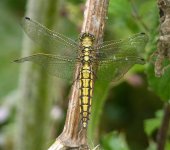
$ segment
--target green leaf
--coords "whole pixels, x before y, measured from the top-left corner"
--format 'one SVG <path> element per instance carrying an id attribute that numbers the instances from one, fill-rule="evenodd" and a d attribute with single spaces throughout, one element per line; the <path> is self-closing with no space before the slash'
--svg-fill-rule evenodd
<path id="1" fill-rule="evenodd" d="M 107 135 L 102 139 L 102 143 L 103 149 L 112 150 L 129 150 L 129 149 L 125 141 L 125 137 L 121 134 L 116 133 L 114 132 L 115 133 L 111 133 Z"/>
<path id="2" fill-rule="evenodd" d="M 148 146 L 147 150 L 156 150 L 156 146 L 157 146 L 155 142 L 151 141 L 150 140 L 149 147 Z"/>
<path id="3" fill-rule="evenodd" d="M 118 16 L 120 15 L 125 16 L 129 14 L 126 12 L 130 12 L 131 8 L 130 3 L 126 0 L 118 0 L 114 1 L 116 0 L 111 0 L 109 4 L 109 8 L 108 12 L 111 13 L 116 14 L 114 15 Z M 125 8 L 127 9 L 124 9 Z"/>
<path id="4" fill-rule="evenodd" d="M 167 140 L 166 147 L 165 145 L 165 150 L 169 150 L 170 148 L 170 141 Z"/>
<path id="5" fill-rule="evenodd" d="M 159 111 L 156 113 L 156 117 L 154 118 L 148 119 L 144 122 L 145 124 L 145 131 L 147 134 L 147 135 L 151 136 L 154 130 L 158 129 L 160 126 L 162 119 L 162 115 L 163 115 L 162 111 L 163 110 Z"/>
<path id="6" fill-rule="evenodd" d="M 156 94 L 160 96 L 160 98 L 164 101 L 166 101 L 170 100 L 170 83 L 169 85 L 170 81 L 170 67 L 166 70 L 163 76 L 159 77 L 155 77 L 154 66 L 153 64 L 148 64 L 146 71 L 147 73 L 148 81 L 150 86 Z"/>
<path id="7" fill-rule="evenodd" d="M 156 117 L 151 119 L 147 119 L 145 122 L 145 130 L 147 134 L 147 135 L 151 136 L 154 131 L 158 129 L 159 129 L 159 128 L 161 124 L 163 115 L 163 111 L 161 110 L 156 112 Z M 149 143 L 149 148 L 148 146 L 147 150 L 155 150 L 157 146 L 157 143 L 152 140 L 150 140 Z M 170 143 L 169 139 L 166 139 L 165 150 L 169 150 L 170 148 Z"/>

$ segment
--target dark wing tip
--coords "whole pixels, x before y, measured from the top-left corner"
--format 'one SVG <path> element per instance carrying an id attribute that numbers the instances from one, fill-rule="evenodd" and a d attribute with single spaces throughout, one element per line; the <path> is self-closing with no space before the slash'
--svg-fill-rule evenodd
<path id="1" fill-rule="evenodd" d="M 139 33 L 142 35 L 147 35 L 143 32 Z"/>
<path id="2" fill-rule="evenodd" d="M 14 61 L 12 62 L 19 63 L 19 60 L 17 59 L 16 60 L 12 60 Z"/>
<path id="3" fill-rule="evenodd" d="M 143 58 L 141 58 L 141 61 L 145 62 L 145 59 Z"/>
<path id="4" fill-rule="evenodd" d="M 145 64 L 146 62 L 144 58 L 140 58 L 141 64 Z"/>
<path id="5" fill-rule="evenodd" d="M 25 17 L 26 20 L 32 20 L 28 17 Z"/>
<path id="6" fill-rule="evenodd" d="M 22 60 L 24 59 L 22 58 L 18 59 L 12 61 L 15 63 L 21 63 L 25 61 L 26 60 Z"/>
<path id="7" fill-rule="evenodd" d="M 146 33 L 142 32 L 141 31 L 140 36 L 142 36 L 144 38 L 144 42 L 148 42 L 149 41 L 149 37 Z"/>

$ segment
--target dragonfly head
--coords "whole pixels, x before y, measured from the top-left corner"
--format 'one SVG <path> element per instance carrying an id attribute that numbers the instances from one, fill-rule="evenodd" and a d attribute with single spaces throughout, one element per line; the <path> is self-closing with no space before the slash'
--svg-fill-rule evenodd
<path id="1" fill-rule="evenodd" d="M 83 47 L 91 47 L 93 45 L 95 38 L 92 34 L 88 33 L 83 33 L 80 37 L 80 42 Z"/>

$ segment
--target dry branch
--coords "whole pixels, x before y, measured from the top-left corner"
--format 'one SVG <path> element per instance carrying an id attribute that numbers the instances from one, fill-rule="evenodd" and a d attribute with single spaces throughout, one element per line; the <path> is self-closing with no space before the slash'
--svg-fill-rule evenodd
<path id="1" fill-rule="evenodd" d="M 170 59 L 170 0 L 158 0 L 158 5 L 160 17 L 160 34 L 158 42 L 157 49 L 156 54 L 157 52 L 157 58 L 155 64 L 155 75 L 159 77 L 163 75 L 166 68 L 170 66 L 163 66 L 163 63 L 166 58 Z"/>
<path id="2" fill-rule="evenodd" d="M 169 127 L 170 121 L 170 103 L 167 103 L 164 108 L 164 114 L 161 126 L 158 133 L 157 138 L 157 144 L 158 142 L 157 150 L 163 150 L 165 149 L 165 145 L 167 137 Z"/>
<path id="3" fill-rule="evenodd" d="M 165 70 L 168 68 L 169 68 L 170 65 L 164 66 L 163 64 L 166 59 L 170 59 L 170 0 L 159 0 L 157 1 L 158 5 L 160 18 L 160 34 L 158 42 L 157 49 L 156 54 L 157 52 L 157 58 L 155 62 L 155 75 L 159 77 L 163 75 Z M 166 103 L 166 105 L 164 109 L 164 115 L 161 126 L 158 133 L 157 140 L 158 145 L 157 146 L 157 150 L 164 150 L 165 145 L 167 136 L 168 129 L 170 121 L 170 104 L 168 103 Z"/>

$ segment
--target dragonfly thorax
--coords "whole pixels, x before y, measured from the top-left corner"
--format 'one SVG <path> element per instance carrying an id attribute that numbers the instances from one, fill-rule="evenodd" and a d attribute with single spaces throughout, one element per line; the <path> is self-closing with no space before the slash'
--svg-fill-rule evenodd
<path id="1" fill-rule="evenodd" d="M 81 61 L 82 64 L 87 63 L 88 63 L 88 64 L 92 62 L 94 58 L 92 51 L 83 51 L 80 53 L 80 57 L 79 57 Z"/>
<path id="2" fill-rule="evenodd" d="M 89 47 L 82 47 L 82 49 L 81 49 L 79 57 L 82 63 L 83 64 L 87 62 L 89 63 L 93 61 L 93 56 L 94 58 L 93 54 L 94 56 L 93 51 L 94 51 L 92 47 L 91 46 Z"/>
<path id="3" fill-rule="evenodd" d="M 84 47 L 91 47 L 93 43 L 94 42 L 90 39 L 92 38 L 86 37 L 82 40 L 81 45 Z"/>

